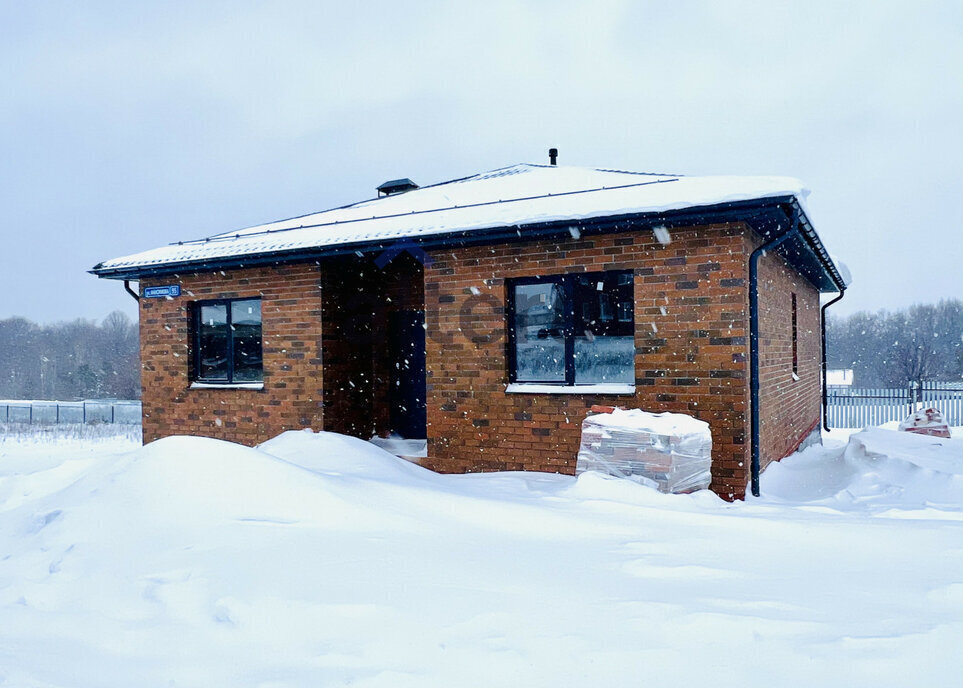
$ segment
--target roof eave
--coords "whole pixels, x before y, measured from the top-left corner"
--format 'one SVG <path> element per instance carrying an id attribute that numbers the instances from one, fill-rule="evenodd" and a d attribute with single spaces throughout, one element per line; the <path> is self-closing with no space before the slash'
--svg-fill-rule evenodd
<path id="1" fill-rule="evenodd" d="M 624 214 L 582 219 L 568 219 L 467 230 L 459 230 L 421 237 L 400 237 L 394 240 L 360 242 L 307 249 L 299 249 L 141 266 L 103 268 L 100 263 L 88 272 L 101 278 L 126 280 L 173 275 L 185 272 L 198 272 L 310 261 L 354 253 L 380 251 L 400 241 L 408 241 L 427 249 L 515 241 L 524 241 L 540 237 L 567 234 L 574 224 L 583 234 L 604 233 L 627 230 L 636 225 L 677 227 L 724 222 L 751 221 L 754 213 L 781 208 L 791 205 L 801 213 L 809 240 L 813 242 L 815 252 L 826 257 L 828 270 L 836 271 L 794 195 L 787 195 L 690 207 L 674 210 Z"/>
<path id="2" fill-rule="evenodd" d="M 825 291 L 845 291 L 846 283 L 815 230 L 805 211 L 797 198 L 793 197 L 791 203 L 793 210 L 799 214 L 801 228 L 808 243 L 826 272 L 832 283 L 832 288 Z"/>

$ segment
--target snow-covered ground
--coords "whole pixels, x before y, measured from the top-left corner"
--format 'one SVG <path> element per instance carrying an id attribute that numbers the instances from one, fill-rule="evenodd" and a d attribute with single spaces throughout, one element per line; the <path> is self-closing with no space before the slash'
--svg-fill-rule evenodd
<path id="1" fill-rule="evenodd" d="M 138 449 L 132 438 L 13 440 L 0 442 L 0 686 L 641 686 L 957 686 L 963 671 L 963 438 L 938 440 L 876 430 L 845 444 L 838 438 L 768 468 L 762 479 L 763 498 L 729 505 L 708 492 L 674 496 L 590 472 L 579 477 L 514 473 L 450 476 L 436 475 L 361 441 L 330 434 L 287 433 L 255 449 L 207 439 L 174 437 Z"/>

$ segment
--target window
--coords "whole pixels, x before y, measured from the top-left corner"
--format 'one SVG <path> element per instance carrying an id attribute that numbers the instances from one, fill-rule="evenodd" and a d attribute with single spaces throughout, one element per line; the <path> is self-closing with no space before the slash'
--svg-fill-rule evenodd
<path id="1" fill-rule="evenodd" d="M 223 383 L 242 383 L 259 382 L 263 379 L 261 327 L 261 299 L 199 301 L 194 308 L 193 350 L 194 354 L 194 379 L 200 382 Z"/>
<path id="2" fill-rule="evenodd" d="M 631 270 L 515 279 L 507 281 L 508 297 L 510 382 L 552 383 L 562 385 L 613 383 L 634 383 L 634 307 L 633 276 Z"/>
<path id="3" fill-rule="evenodd" d="M 791 293 L 791 331 L 792 353 L 792 370 L 793 374 L 798 374 L 798 340 L 797 317 L 797 298 L 795 293 Z"/>

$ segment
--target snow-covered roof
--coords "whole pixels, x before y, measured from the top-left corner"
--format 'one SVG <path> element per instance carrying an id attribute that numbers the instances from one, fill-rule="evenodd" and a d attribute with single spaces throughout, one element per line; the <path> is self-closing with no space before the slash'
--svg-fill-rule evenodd
<path id="1" fill-rule="evenodd" d="M 826 371 L 826 384 L 830 386 L 852 386 L 853 382 L 853 369 L 831 369 Z"/>
<path id="2" fill-rule="evenodd" d="M 784 177 L 690 176 L 639 173 L 605 169 L 527 164 L 516 165 L 351 205 L 189 241 L 185 241 L 102 262 L 91 271 L 105 277 L 124 277 L 160 267 L 188 266 L 222 260 L 339 247 L 358 246 L 503 227 L 520 227 L 542 222 L 603 218 L 608 216 L 667 211 L 739 201 L 792 196 L 801 200 L 808 193 L 797 179 Z"/>

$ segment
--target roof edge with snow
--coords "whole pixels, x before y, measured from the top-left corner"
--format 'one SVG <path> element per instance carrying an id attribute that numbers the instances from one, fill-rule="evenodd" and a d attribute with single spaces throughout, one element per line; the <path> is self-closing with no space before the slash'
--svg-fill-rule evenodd
<path id="1" fill-rule="evenodd" d="M 584 168 L 517 165 L 377 199 L 192 241 L 185 241 L 100 263 L 89 272 L 107 279 L 137 279 L 181 273 L 298 262 L 351 253 L 380 251 L 399 242 L 415 243 L 427 249 L 524 240 L 553 235 L 567 235 L 574 224 L 583 233 L 603 233 L 663 225 L 671 227 L 714 222 L 746 221 L 763 237 L 788 230 L 787 211 L 798 212 L 806 241 L 789 243 L 781 253 L 823 291 L 835 291 L 843 281 L 805 214 L 799 199 L 808 193 L 797 180 L 778 177 L 688 177 Z"/>

